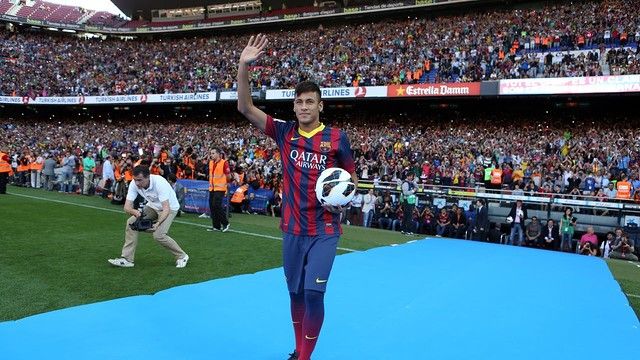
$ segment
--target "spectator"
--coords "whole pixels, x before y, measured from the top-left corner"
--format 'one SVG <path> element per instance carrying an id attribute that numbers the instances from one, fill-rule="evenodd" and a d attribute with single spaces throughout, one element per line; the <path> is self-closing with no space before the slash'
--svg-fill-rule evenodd
<path id="1" fill-rule="evenodd" d="M 542 229 L 539 222 L 537 217 L 533 216 L 530 223 L 526 226 L 526 236 L 525 245 L 530 247 L 534 247 L 539 245 L 541 241 Z"/>
<path id="2" fill-rule="evenodd" d="M 595 234 L 593 226 L 589 225 L 587 228 L 587 232 L 581 236 L 578 249 L 581 254 L 582 250 L 586 242 L 591 244 L 590 250 L 597 250 L 598 246 L 598 239 L 596 234 Z"/>
<path id="3" fill-rule="evenodd" d="M 168 182 L 172 187 L 176 195 L 180 208 L 177 213 L 175 217 L 180 217 L 185 208 L 184 207 L 185 201 L 186 189 L 181 183 L 176 180 L 178 180 L 175 174 L 169 174 L 167 178 Z"/>
<path id="4" fill-rule="evenodd" d="M 441 208 L 437 219 L 436 232 L 436 237 L 445 237 L 449 236 L 449 227 L 451 223 L 451 220 L 449 214 L 445 208 Z"/>
<path id="5" fill-rule="evenodd" d="M 615 236 L 613 232 L 608 232 L 605 239 L 600 246 L 600 250 L 603 257 L 606 259 L 610 258 L 610 256 L 611 248 L 614 242 Z"/>
<path id="6" fill-rule="evenodd" d="M 560 234 L 558 227 L 554 223 L 554 219 L 548 219 L 546 227 L 544 228 L 541 236 L 543 241 L 541 241 L 541 246 L 546 249 L 551 250 L 556 250 L 560 248 L 559 244 L 561 243 L 559 238 Z"/>
<path id="7" fill-rule="evenodd" d="M 611 252 L 609 253 L 609 257 L 615 259 L 621 259 L 625 260 L 638 261 L 638 257 L 634 254 L 635 248 L 633 239 L 629 238 L 626 233 L 621 233 L 620 236 L 615 238 L 613 243 L 611 246 Z"/>
<path id="8" fill-rule="evenodd" d="M 476 202 L 476 212 L 474 228 L 474 239 L 481 241 L 486 241 L 487 233 L 490 225 L 488 215 L 488 210 L 485 205 L 485 199 L 477 199 Z"/>
<path id="9" fill-rule="evenodd" d="M 573 215 L 573 210 L 570 208 L 566 208 L 563 216 L 560 221 L 560 233 L 561 237 L 560 250 L 564 252 L 566 248 L 568 252 L 571 252 L 573 247 L 573 236 L 577 219 Z"/>
<path id="10" fill-rule="evenodd" d="M 457 207 L 454 214 L 453 214 L 451 222 L 452 230 L 454 237 L 460 239 L 465 239 L 467 226 L 467 219 L 461 207 Z"/>
<path id="11" fill-rule="evenodd" d="M 377 200 L 373 189 L 369 189 L 367 193 L 363 198 L 363 204 L 362 209 L 364 220 L 363 227 L 370 227 L 374 217 L 376 200 Z"/>
<path id="12" fill-rule="evenodd" d="M 513 205 L 507 218 L 507 220 L 511 226 L 511 230 L 508 243 L 514 245 L 521 246 L 524 242 L 524 225 L 527 218 L 527 210 L 522 201 L 523 200 L 517 200 L 515 204 Z M 517 235 L 517 243 L 515 242 Z"/>

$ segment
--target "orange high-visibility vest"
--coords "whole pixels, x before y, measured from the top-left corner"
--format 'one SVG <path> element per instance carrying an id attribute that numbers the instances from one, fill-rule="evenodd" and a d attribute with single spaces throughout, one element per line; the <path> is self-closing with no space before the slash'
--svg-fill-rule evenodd
<path id="1" fill-rule="evenodd" d="M 29 165 L 30 170 L 34 171 L 41 171 L 43 168 L 43 163 L 37 163 L 34 159 Z"/>
<path id="2" fill-rule="evenodd" d="M 240 204 L 244 200 L 245 196 L 245 194 L 248 190 L 248 185 L 244 185 L 239 187 L 235 190 L 235 191 L 230 200 L 231 203 Z"/>
<path id="3" fill-rule="evenodd" d="M 22 161 L 18 163 L 17 171 L 20 172 L 29 171 L 29 165 L 24 165 L 23 166 Z"/>
<path id="4" fill-rule="evenodd" d="M 133 179 L 132 171 L 129 169 L 128 169 L 124 171 L 124 178 L 126 182 L 131 182 Z"/>
<path id="5" fill-rule="evenodd" d="M 226 163 L 224 159 L 220 159 L 216 164 L 211 159 L 209 162 L 209 191 L 227 191 L 227 177 L 224 173 L 224 168 Z"/>
<path id="6" fill-rule="evenodd" d="M 11 167 L 11 164 L 7 161 L 9 157 L 6 153 L 0 152 L 0 173 L 9 173 L 10 175 L 14 172 L 13 171 Z"/>
<path id="7" fill-rule="evenodd" d="M 491 184 L 496 185 L 498 185 L 502 183 L 502 170 L 497 168 L 494 168 L 491 172 L 491 181 L 490 179 Z"/>
<path id="8" fill-rule="evenodd" d="M 618 181 L 616 187 L 617 185 L 617 193 L 616 197 L 620 199 L 630 199 L 631 191 L 631 183 L 627 181 Z"/>

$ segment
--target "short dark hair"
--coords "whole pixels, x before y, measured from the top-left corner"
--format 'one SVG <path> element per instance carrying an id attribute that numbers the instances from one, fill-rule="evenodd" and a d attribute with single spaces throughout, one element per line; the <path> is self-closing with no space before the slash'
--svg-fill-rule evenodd
<path id="1" fill-rule="evenodd" d="M 176 182 L 177 180 L 177 176 L 175 174 L 171 173 L 172 174 L 168 174 L 167 179 L 170 182 Z"/>
<path id="2" fill-rule="evenodd" d="M 321 91 L 318 85 L 315 83 L 311 81 L 304 81 L 299 83 L 298 83 L 295 89 L 295 95 L 296 97 L 304 93 L 313 92 L 317 94 L 318 96 L 318 100 L 321 100 Z"/>
<path id="3" fill-rule="evenodd" d="M 143 175 L 143 177 L 148 178 L 150 177 L 150 171 L 148 167 L 149 166 L 137 165 L 133 170 L 133 176 Z"/>

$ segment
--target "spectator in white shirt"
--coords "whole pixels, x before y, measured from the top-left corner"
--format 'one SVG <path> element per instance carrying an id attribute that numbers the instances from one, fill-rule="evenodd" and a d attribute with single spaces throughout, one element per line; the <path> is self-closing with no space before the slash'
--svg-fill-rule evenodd
<path id="1" fill-rule="evenodd" d="M 353 225 L 358 225 L 358 226 L 362 224 L 363 210 L 362 212 L 363 200 L 363 195 L 357 191 L 351 202 L 350 217 L 350 223 Z"/>
<path id="2" fill-rule="evenodd" d="M 375 211 L 375 206 L 377 198 L 376 197 L 373 189 L 369 189 L 368 193 L 363 197 L 363 204 L 362 208 L 363 218 L 363 227 L 370 227 L 372 222 Z"/>

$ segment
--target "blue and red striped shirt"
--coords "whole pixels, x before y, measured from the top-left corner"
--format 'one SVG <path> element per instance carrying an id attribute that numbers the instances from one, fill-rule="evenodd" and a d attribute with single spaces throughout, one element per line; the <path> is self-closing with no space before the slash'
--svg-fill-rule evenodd
<path id="1" fill-rule="evenodd" d="M 322 171 L 331 167 L 339 167 L 350 173 L 355 172 L 355 165 L 350 144 L 346 133 L 338 129 L 324 126 L 318 131 L 313 131 L 311 136 L 307 137 L 300 134 L 297 122 L 286 122 L 268 116 L 264 133 L 275 140 L 279 148 L 283 165 L 283 190 L 281 230 L 286 233 L 309 236 L 341 234 L 340 215 L 326 211 L 317 199 L 315 193 L 316 180 Z"/>

